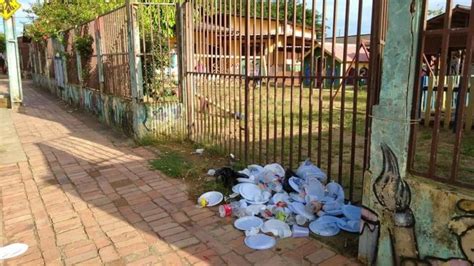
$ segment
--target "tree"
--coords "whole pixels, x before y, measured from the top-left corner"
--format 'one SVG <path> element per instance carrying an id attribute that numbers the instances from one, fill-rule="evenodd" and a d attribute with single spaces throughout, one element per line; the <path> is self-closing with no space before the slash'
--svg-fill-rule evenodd
<path id="1" fill-rule="evenodd" d="M 294 1 L 266 0 L 258 0 L 254 2 L 251 0 L 250 7 L 250 16 L 253 17 L 255 13 L 257 17 L 269 18 L 269 14 L 268 10 L 271 3 L 271 15 L 270 13 L 272 19 L 277 19 L 277 12 L 278 14 L 278 19 L 282 22 L 285 18 L 285 7 L 287 10 L 287 17 L 288 23 L 293 23 L 295 12 L 295 6 Z M 296 22 L 299 24 L 303 24 L 303 15 L 305 12 L 305 24 L 308 28 L 313 26 L 313 13 L 311 7 L 311 1 L 306 1 L 305 6 L 303 6 L 303 0 L 296 0 Z M 245 16 L 246 5 L 246 1 L 242 1 L 242 8 L 238 7 L 237 11 L 239 15 Z M 315 24 L 316 28 L 321 26 L 321 17 L 319 13 L 316 10 L 315 12 L 316 19 Z M 233 12 L 234 9 L 233 6 L 229 5 L 228 12 Z M 279 1 L 279 9 L 277 9 L 277 1 Z M 263 15 L 262 12 L 262 2 L 263 4 Z"/>
<path id="2" fill-rule="evenodd" d="M 0 53 L 4 53 L 6 49 L 6 41 L 4 33 L 0 33 Z"/>
<path id="3" fill-rule="evenodd" d="M 430 18 L 440 15 L 444 13 L 444 10 L 441 8 L 437 8 L 439 9 L 431 9 L 427 11 L 428 18 Z"/>
<path id="4" fill-rule="evenodd" d="M 52 0 L 47 3 L 37 3 L 32 5 L 31 9 L 27 10 L 28 15 L 33 18 L 34 22 L 26 29 L 26 35 L 34 40 L 47 39 L 45 38 L 53 37 L 60 38 L 60 32 L 73 27 L 84 23 L 95 18 L 97 16 L 124 4 L 125 0 L 96 0 L 92 1 L 88 0 L 78 0 L 65 2 L 64 0 Z"/>

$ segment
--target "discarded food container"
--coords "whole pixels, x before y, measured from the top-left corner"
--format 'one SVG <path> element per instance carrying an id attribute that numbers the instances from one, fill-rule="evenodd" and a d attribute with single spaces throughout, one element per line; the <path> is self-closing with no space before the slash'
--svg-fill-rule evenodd
<path id="1" fill-rule="evenodd" d="M 350 220 L 360 220 L 361 218 L 361 208 L 350 204 L 342 206 L 342 211 L 345 217 L 346 217 Z"/>
<path id="2" fill-rule="evenodd" d="M 28 245 L 21 243 L 16 243 L 1 247 L 0 248 L 0 260 L 3 260 L 16 257 L 21 255 L 27 251 L 28 249 Z"/>
<path id="3" fill-rule="evenodd" d="M 253 229 L 254 228 L 260 229 L 262 226 L 264 224 L 262 219 L 255 216 L 246 216 L 238 219 L 234 222 L 234 227 L 240 230 L 244 231 L 248 231 Z"/>
<path id="4" fill-rule="evenodd" d="M 263 234 L 257 234 L 255 235 L 247 236 L 244 241 L 244 242 L 249 248 L 257 250 L 263 250 L 272 248 L 276 243 L 276 239 L 273 237 Z"/>
<path id="5" fill-rule="evenodd" d="M 327 192 L 327 196 L 332 198 L 337 201 L 343 203 L 345 198 L 345 195 L 344 190 L 341 185 L 333 181 L 326 185 Z"/>
<path id="6" fill-rule="evenodd" d="M 272 163 L 274 164 L 269 164 L 264 167 L 264 169 L 270 171 L 276 175 L 277 176 L 281 178 L 282 177 L 284 177 L 285 173 L 285 171 L 283 167 L 279 164 L 277 163 Z"/>
<path id="7" fill-rule="evenodd" d="M 196 149 L 194 153 L 200 155 L 202 155 L 204 151 L 204 149 L 202 148 L 198 149 Z"/>
<path id="8" fill-rule="evenodd" d="M 308 237 L 309 235 L 309 229 L 305 227 L 302 227 L 297 225 L 293 225 L 292 228 L 292 237 Z"/>
<path id="9" fill-rule="evenodd" d="M 337 223 L 338 227 L 343 230 L 349 232 L 354 233 L 358 233 L 360 229 L 360 220 L 346 220 L 340 219 Z"/>
<path id="10" fill-rule="evenodd" d="M 306 180 L 312 177 L 317 178 L 319 181 L 324 182 L 326 181 L 327 177 L 325 173 L 311 162 L 309 159 L 308 159 L 303 162 L 300 165 L 296 172 L 296 173 L 299 177 L 304 179 Z"/>
<path id="11" fill-rule="evenodd" d="M 198 198 L 198 204 L 203 207 L 209 206 L 208 207 L 214 206 L 220 203 L 223 199 L 223 194 L 217 191 L 211 191 L 205 193 Z"/>
<path id="12" fill-rule="evenodd" d="M 232 208 L 230 204 L 224 204 L 219 206 L 219 211 L 220 217 L 230 217 L 232 214 Z"/>
<path id="13" fill-rule="evenodd" d="M 306 218 L 303 216 L 298 214 L 298 215 L 295 216 L 296 224 L 302 226 L 300 225 L 304 225 L 307 221 L 307 218 Z"/>
<path id="14" fill-rule="evenodd" d="M 314 233 L 321 236 L 332 236 L 337 235 L 340 231 L 340 229 L 338 225 L 338 221 L 341 219 L 331 216 L 323 216 L 309 224 L 309 229 Z"/>
<path id="15" fill-rule="evenodd" d="M 269 219 L 271 220 L 266 221 L 261 228 L 262 232 L 267 233 L 271 233 L 276 236 L 283 238 L 290 237 L 291 235 L 291 230 L 289 226 L 289 225 L 282 221 L 275 219 Z"/>

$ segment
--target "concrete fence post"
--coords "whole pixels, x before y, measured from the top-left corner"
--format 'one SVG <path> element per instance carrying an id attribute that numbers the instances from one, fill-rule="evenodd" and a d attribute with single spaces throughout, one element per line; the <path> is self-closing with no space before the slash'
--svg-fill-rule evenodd
<path id="1" fill-rule="evenodd" d="M 126 0 L 127 16 L 128 47 L 129 57 L 130 78 L 133 114 L 133 126 L 135 138 L 140 138 L 145 134 L 142 126 L 141 121 L 145 111 L 143 107 L 143 82 L 142 65 L 140 51 L 140 34 L 137 19 L 137 5 L 134 0 Z"/>
<path id="2" fill-rule="evenodd" d="M 400 0 L 396 1 L 380 1 L 386 4 L 376 16 L 382 17 L 378 23 L 382 27 L 386 26 L 386 34 L 384 38 L 380 73 L 373 73 L 372 79 L 377 75 L 381 80 L 372 91 L 379 91 L 379 97 L 373 106 L 370 142 L 370 166 L 364 177 L 363 205 L 368 209 L 378 214 L 378 220 L 380 228 L 376 236 L 373 230 L 364 230 L 359 243 L 359 258 L 368 264 L 385 265 L 399 264 L 399 257 L 410 257 L 416 252 L 416 248 L 412 248 L 413 243 L 397 249 L 391 238 L 392 234 L 386 227 L 394 222 L 391 216 L 387 215 L 386 206 L 379 204 L 375 194 L 374 183 L 385 168 L 387 158 L 386 154 L 390 154 L 391 164 L 397 164 L 398 178 L 404 179 L 406 175 L 412 101 L 415 79 L 418 75 L 416 66 L 419 56 L 420 26 L 422 15 L 422 0 Z M 382 153 L 381 146 L 390 148 L 393 153 Z M 393 198 L 399 195 L 388 195 Z M 408 242 L 410 234 L 406 234 Z M 396 243 L 399 247 L 402 243 Z M 388 22 L 384 25 L 384 20 Z"/>

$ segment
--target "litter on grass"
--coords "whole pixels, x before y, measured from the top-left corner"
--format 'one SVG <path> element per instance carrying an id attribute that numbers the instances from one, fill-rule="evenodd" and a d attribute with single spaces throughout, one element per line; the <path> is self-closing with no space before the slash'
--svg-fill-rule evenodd
<path id="1" fill-rule="evenodd" d="M 308 159 L 300 164 L 297 170 L 293 172 L 289 169 L 285 171 L 281 165 L 275 163 L 262 166 L 253 164 L 238 172 L 228 169 L 218 169 L 210 173 L 225 172 L 224 185 L 231 185 L 232 192 L 239 195 L 219 207 L 220 217 L 234 217 L 238 218 L 234 224 L 237 229 L 245 231 L 245 244 L 251 248 L 260 250 L 273 247 L 276 242 L 275 237 L 282 238 L 291 237 L 307 237 L 310 231 L 320 236 L 335 236 L 342 230 L 355 233 L 359 231 L 360 226 L 361 208 L 345 202 L 344 188 L 334 181 L 327 183 L 327 175 Z M 215 194 L 207 201 L 207 205 L 203 205 L 204 201 L 198 203 L 202 206 L 212 206 L 220 198 Z M 208 199 L 205 192 L 200 198 Z"/>

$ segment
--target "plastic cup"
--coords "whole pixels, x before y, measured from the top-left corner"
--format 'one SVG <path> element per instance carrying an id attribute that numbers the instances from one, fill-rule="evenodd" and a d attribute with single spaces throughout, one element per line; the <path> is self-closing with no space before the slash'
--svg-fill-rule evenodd
<path id="1" fill-rule="evenodd" d="M 307 221 L 308 220 L 304 217 L 300 215 L 296 215 L 295 220 L 296 218 L 296 224 L 302 226 L 300 225 L 304 225 Z"/>
<path id="2" fill-rule="evenodd" d="M 224 204 L 219 206 L 219 211 L 220 217 L 230 217 L 232 214 L 232 208 L 230 204 Z"/>
<path id="3" fill-rule="evenodd" d="M 309 235 L 309 229 L 305 227 L 302 227 L 297 225 L 293 225 L 292 236 L 295 237 L 308 237 Z"/>

